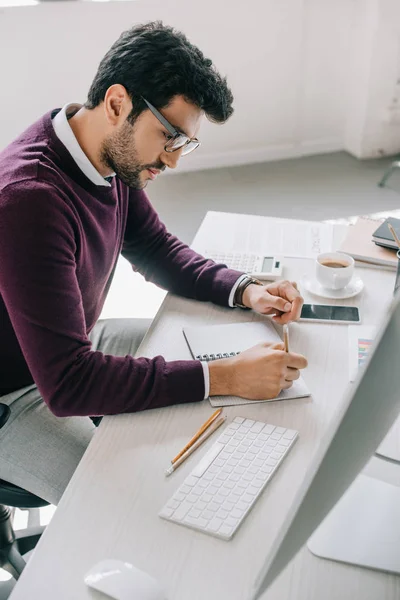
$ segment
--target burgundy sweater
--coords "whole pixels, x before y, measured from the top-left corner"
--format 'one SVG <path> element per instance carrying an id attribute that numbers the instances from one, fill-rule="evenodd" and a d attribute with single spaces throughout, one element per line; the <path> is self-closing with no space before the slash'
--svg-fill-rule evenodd
<path id="1" fill-rule="evenodd" d="M 200 361 L 186 360 L 166 362 L 160 355 L 153 358 L 116 357 L 92 350 L 88 335 L 100 315 L 120 253 L 149 281 L 182 296 L 227 306 L 230 292 L 241 273 L 216 264 L 198 255 L 166 230 L 144 192 L 130 189 L 115 177 L 110 187 L 97 186 L 84 175 L 55 133 L 51 121 L 57 111 L 52 111 L 31 126 L 0 154 L 0 396 L 35 382 L 52 412 L 58 416 L 115 414 L 202 400 L 204 396 L 203 370 Z"/>

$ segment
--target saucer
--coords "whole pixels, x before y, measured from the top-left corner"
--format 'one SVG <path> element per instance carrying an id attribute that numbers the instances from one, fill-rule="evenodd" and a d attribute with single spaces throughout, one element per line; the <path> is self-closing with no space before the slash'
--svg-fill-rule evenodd
<path id="1" fill-rule="evenodd" d="M 304 275 L 301 282 L 305 289 L 312 294 L 325 298 L 334 299 L 346 299 L 351 298 L 359 294 L 364 289 L 364 283 L 360 277 L 356 276 L 350 281 L 348 285 L 343 288 L 338 290 L 334 290 L 323 287 L 316 279 Z"/>

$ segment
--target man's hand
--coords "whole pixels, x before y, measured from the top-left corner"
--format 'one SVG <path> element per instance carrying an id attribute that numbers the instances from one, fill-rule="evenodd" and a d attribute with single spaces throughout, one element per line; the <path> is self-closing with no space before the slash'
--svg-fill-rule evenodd
<path id="1" fill-rule="evenodd" d="M 274 344 L 262 343 L 247 350 L 232 358 L 213 361 L 209 363 L 210 381 L 210 396 L 217 395 L 234 395 L 253 400 L 276 398 L 282 389 L 289 389 L 300 375 L 299 369 L 307 367 L 307 360 L 301 355 L 283 351 L 283 344 Z"/>
<path id="2" fill-rule="evenodd" d="M 284 280 L 261 286 L 254 284 L 249 285 L 244 291 L 242 301 L 244 305 L 263 315 L 268 315 L 275 314 L 273 321 L 279 324 L 285 324 L 299 319 L 304 301 L 299 292 L 296 283 Z"/>

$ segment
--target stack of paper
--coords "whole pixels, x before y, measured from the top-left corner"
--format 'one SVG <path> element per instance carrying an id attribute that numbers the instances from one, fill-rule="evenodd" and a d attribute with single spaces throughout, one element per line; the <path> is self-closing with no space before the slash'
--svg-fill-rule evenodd
<path id="1" fill-rule="evenodd" d="M 349 227 L 348 232 L 346 237 L 340 248 L 340 251 L 348 254 L 365 266 L 373 265 L 377 265 L 396 270 L 398 261 L 396 251 L 376 245 L 372 240 L 373 234 L 381 222 L 363 217 L 359 217 L 355 224 Z"/>

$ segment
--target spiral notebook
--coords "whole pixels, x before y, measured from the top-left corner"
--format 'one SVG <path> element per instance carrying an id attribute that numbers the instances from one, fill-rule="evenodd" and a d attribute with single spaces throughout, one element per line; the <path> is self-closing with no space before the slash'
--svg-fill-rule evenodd
<path id="1" fill-rule="evenodd" d="M 266 320 L 262 322 L 253 322 L 206 326 L 202 327 L 184 327 L 183 332 L 194 360 L 210 361 L 235 355 L 261 342 L 282 342 L 272 323 Z M 268 400 L 259 400 L 250 402 L 266 402 L 306 397 L 311 395 L 301 375 L 290 389 L 282 391 L 278 397 Z M 213 396 L 209 398 L 211 405 L 217 407 L 247 404 L 249 400 L 232 396 Z"/>

